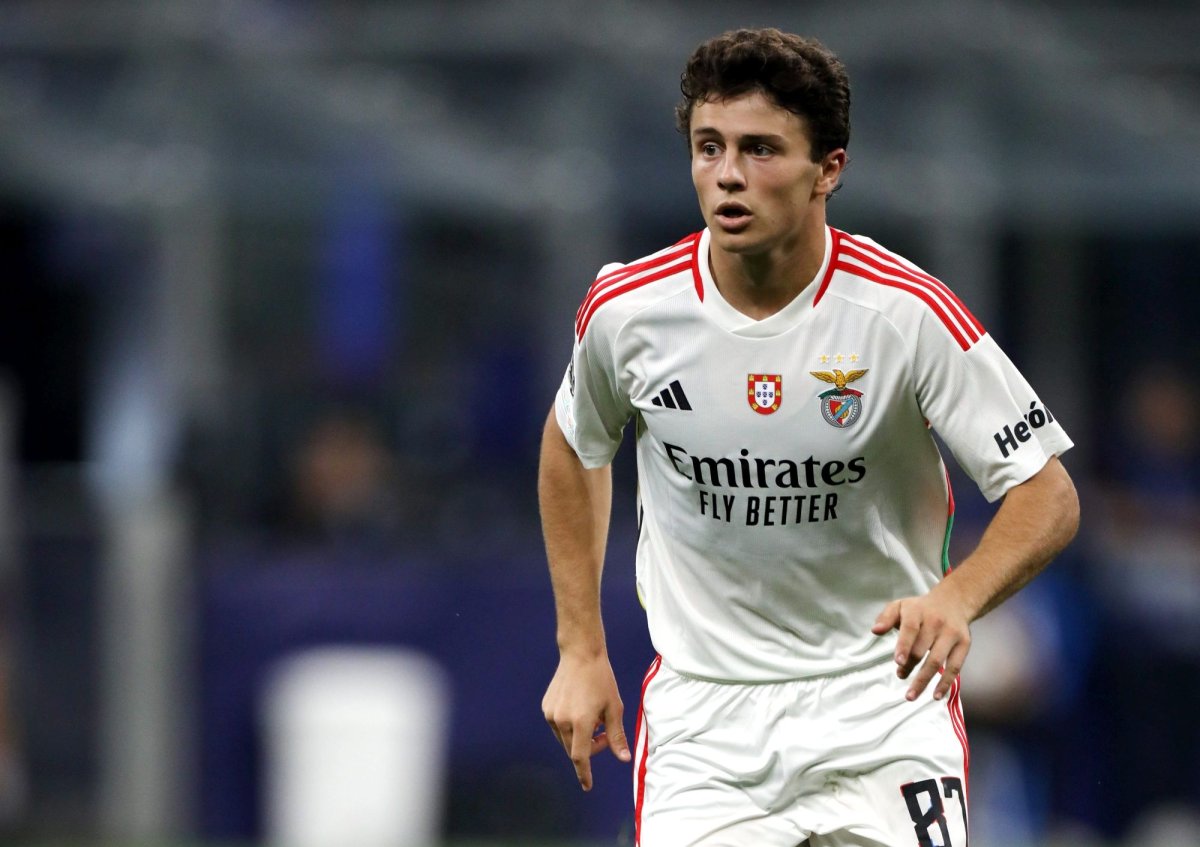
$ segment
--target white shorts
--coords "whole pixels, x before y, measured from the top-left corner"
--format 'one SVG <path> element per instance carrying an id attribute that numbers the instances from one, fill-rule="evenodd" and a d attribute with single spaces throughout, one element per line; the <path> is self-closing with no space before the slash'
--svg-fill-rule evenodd
<path id="1" fill-rule="evenodd" d="M 934 701 L 930 688 L 914 703 L 904 699 L 909 683 L 898 678 L 890 661 L 836 676 L 765 684 L 727 684 L 682 677 L 659 659 L 652 664 L 644 681 L 635 742 L 634 776 L 636 841 L 640 847 L 795 847 L 808 841 L 809 847 L 863 847 L 905 845 L 960 847 L 967 846 L 967 786 L 968 750 L 957 681 L 946 699 Z"/>

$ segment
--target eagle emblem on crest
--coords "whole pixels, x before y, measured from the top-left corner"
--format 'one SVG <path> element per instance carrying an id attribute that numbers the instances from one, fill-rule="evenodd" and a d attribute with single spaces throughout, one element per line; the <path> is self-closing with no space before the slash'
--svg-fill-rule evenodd
<path id="1" fill-rule="evenodd" d="M 868 369 L 851 370 L 845 373 L 838 368 L 831 371 L 810 371 L 812 376 L 826 383 L 832 384 L 834 388 L 819 394 L 822 415 L 830 425 L 840 428 L 849 427 L 861 417 L 863 405 L 862 400 L 863 392 L 846 387 L 851 383 L 868 374 Z"/>

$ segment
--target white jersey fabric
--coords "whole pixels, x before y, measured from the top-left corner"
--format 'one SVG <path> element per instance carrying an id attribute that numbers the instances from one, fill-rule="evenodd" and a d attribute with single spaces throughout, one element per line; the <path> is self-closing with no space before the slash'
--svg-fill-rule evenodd
<path id="1" fill-rule="evenodd" d="M 889 662 L 842 674 L 751 685 L 718 683 L 682 676 L 656 658 L 645 679 L 634 745 L 634 843 L 648 847 L 745 847 L 869 847 L 967 844 L 967 797 L 969 753 L 957 679 L 943 702 L 927 697 L 906 701 L 908 681 L 899 679 Z"/>
<path id="2" fill-rule="evenodd" d="M 718 681 L 767 682 L 839 673 L 889 658 L 895 637 L 875 637 L 870 627 L 888 601 L 928 591 L 942 576 L 954 501 L 931 429 L 938 433 L 990 501 L 1027 479 L 1073 444 L 1048 409 L 975 318 L 941 282 L 871 240 L 827 228 L 825 258 L 819 273 L 794 301 L 769 318 L 754 321 L 724 301 L 709 272 L 707 229 L 638 262 L 604 267 L 578 311 L 573 359 L 556 398 L 557 423 L 587 468 L 611 462 L 628 421 L 636 424 L 639 489 L 638 584 L 653 644 L 668 665 L 682 674 Z"/>

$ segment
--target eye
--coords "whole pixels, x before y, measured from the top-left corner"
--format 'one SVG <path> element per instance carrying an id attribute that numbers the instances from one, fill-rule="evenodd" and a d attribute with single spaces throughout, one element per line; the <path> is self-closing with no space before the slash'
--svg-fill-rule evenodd
<path id="1" fill-rule="evenodd" d="M 699 145 L 699 152 L 704 156 L 710 157 L 719 155 L 720 151 L 719 147 L 716 143 L 709 141 L 711 142 L 705 142 Z"/>
<path id="2" fill-rule="evenodd" d="M 764 157 L 772 154 L 772 149 L 762 144 L 756 144 L 751 146 L 750 151 L 751 155 L 758 157 Z"/>

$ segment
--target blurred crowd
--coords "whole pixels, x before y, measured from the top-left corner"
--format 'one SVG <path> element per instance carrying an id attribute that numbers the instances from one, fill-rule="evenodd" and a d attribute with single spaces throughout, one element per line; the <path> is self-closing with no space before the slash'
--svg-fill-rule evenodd
<path id="1" fill-rule="evenodd" d="M 1200 739 L 1193 716 L 1198 693 L 1191 682 L 1200 666 L 1194 629 L 1200 594 L 1200 422 L 1197 383 L 1165 363 L 1148 380 L 1141 371 L 1120 387 L 1114 413 L 1115 441 L 1101 468 L 1082 468 L 1085 523 L 1080 539 L 1024 592 L 974 626 L 976 648 L 963 679 L 970 695 L 975 826 L 993 844 L 1040 844 L 1053 835 L 1063 844 L 1186 844 L 1200 839 Z"/>
<path id="2" fill-rule="evenodd" d="M 52 25 L 72 19 L 72 3 L 25 3 L 0 28 L 0 153 L 0 843 L 132 834 L 149 843 L 167 831 L 197 840 L 249 842 L 263 835 L 260 685 L 274 661 L 326 641 L 417 646 L 446 667 L 454 696 L 442 821 L 449 838 L 630 840 L 628 774 L 600 762 L 595 792 L 581 797 L 538 708 L 554 662 L 553 613 L 537 515 L 535 472 L 541 425 L 570 353 L 572 312 L 601 263 L 644 256 L 699 227 L 670 113 L 677 62 L 624 3 L 594 29 L 571 17 L 592 3 L 545 4 L 555 13 L 510 15 L 504 3 L 470 4 L 478 15 L 452 15 L 445 4 L 235 2 L 148 5 L 143 29 L 107 25 L 122 4 L 98 4 L 94 31 Z M 834 226 L 871 235 L 955 287 L 1041 393 L 1077 444 L 1064 458 L 1083 498 L 1080 538 L 1023 593 L 978 623 L 964 681 L 975 839 L 983 845 L 1200 844 L 1200 394 L 1200 301 L 1193 292 L 1200 253 L 1195 167 L 1175 167 L 1171 151 L 1195 149 L 1194 57 L 1189 27 L 1120 52 L 1105 39 L 1073 40 L 1024 3 L 969 3 L 906 19 L 895 4 L 874 4 L 875 41 L 861 18 L 825 22 L 835 48 L 845 41 L 859 103 L 853 165 L 829 215 Z M 651 655 L 632 585 L 635 468 L 628 448 L 618 456 L 605 607 L 628 714 Z M 955 553 L 966 554 L 992 511 L 955 467 Z M 178 795 L 138 819 L 121 792 L 153 783 L 168 772 Z M 660 34 L 730 16 L 727 3 L 656 19 Z M 390 6 L 442 35 L 438 42 L 394 24 L 387 43 L 372 25 Z M 128 680 L 159 687 L 143 712 L 125 711 L 141 691 Z M 1111 77 L 1121 54 L 1140 57 L 1136 78 Z M 810 26 L 790 5 L 779 25 Z M 1081 8 L 1073 26 L 1102 19 Z M 1155 56 L 1188 58 L 1160 69 Z"/>
<path id="3" fill-rule="evenodd" d="M 1072 376 L 1096 388 L 1068 425 L 1079 447 L 1065 458 L 1084 496 L 1082 537 L 1027 590 L 979 624 L 964 684 L 972 747 L 973 826 L 986 843 L 1031 845 L 1068 837 L 1074 843 L 1194 844 L 1200 832 L 1200 731 L 1193 718 L 1200 691 L 1200 392 L 1193 339 L 1156 322 L 1171 302 L 1125 309 L 1138 283 L 1099 277 L 1105 289 L 1081 319 L 1100 336 L 1086 359 L 1092 372 Z M 321 316 L 310 313 L 288 332 L 295 348 L 247 367 L 255 403 L 216 424 L 192 421 L 172 466 L 170 485 L 188 505 L 197 630 L 222 625 L 203 606 L 207 582 L 238 592 L 239 571 L 292 574 L 295 560 L 328 571 L 362 566 L 386 573 L 421 573 L 453 585 L 543 579 L 533 480 L 539 419 L 553 389 L 537 359 L 559 355 L 532 342 L 527 324 L 502 316 L 490 326 L 495 304 L 463 297 L 454 307 L 459 320 L 436 324 L 402 316 L 373 360 L 348 373 L 321 343 Z M 102 629 L 100 595 L 104 525 L 85 479 L 73 474 L 87 438 L 85 405 L 47 380 L 43 335 L 58 346 L 56 379 L 75 385 L 89 353 L 84 306 L 95 291 L 56 276 L 43 254 L 55 230 L 10 214 L 5 262 L 25 269 L 7 289 L 5 368 L 13 471 L 7 478 L 16 517 L 7 540 L 0 647 L 0 824 L 18 831 L 87 827 L 95 814 L 101 698 L 95 651 L 77 647 Z M 452 756 L 445 815 L 450 835 L 596 835 L 607 823 L 580 828 L 545 807 L 538 815 L 518 801 L 495 805 L 483 795 L 561 797 L 552 765 L 493 760 L 499 780 L 482 785 Z M 952 471 L 960 511 L 953 541 L 959 557 L 974 543 L 992 510 L 956 467 Z M 202 792 L 191 813 L 201 836 L 251 837 L 259 824 L 255 812 L 223 817 L 203 807 L 216 795 Z M 613 556 L 627 559 L 633 468 L 619 460 Z M 1001 286 L 1001 332 L 1021 356 L 1023 281 Z M 452 297 L 442 263 L 404 278 L 410 296 Z M 1200 242 L 1178 241 L 1171 278 L 1157 284 L 1166 299 L 1190 285 L 1185 259 L 1200 252 Z M 550 643 L 550 603 L 512 611 Z M 552 668 L 533 665 L 517 698 L 535 718 L 539 683 Z M 1132 349 L 1158 325 L 1152 359 L 1123 354 L 1124 367 L 1108 368 L 1113 348 Z M 461 720 L 486 721 L 488 703 L 458 706 Z M 614 626 L 640 637 L 640 617 L 629 613 Z M 549 737 L 534 733 L 520 743 L 552 750 Z M 628 580 L 628 561 L 617 560 L 610 581 Z M 310 603 L 296 583 L 287 602 Z M 1162 252 L 1162 244 L 1134 245 L 1129 250 Z M 363 623 L 361 638 L 387 639 Z M 62 315 L 76 315 L 76 327 L 60 326 Z M 241 753 L 253 762 L 253 738 Z M 204 758 L 205 730 L 196 734 Z"/>

